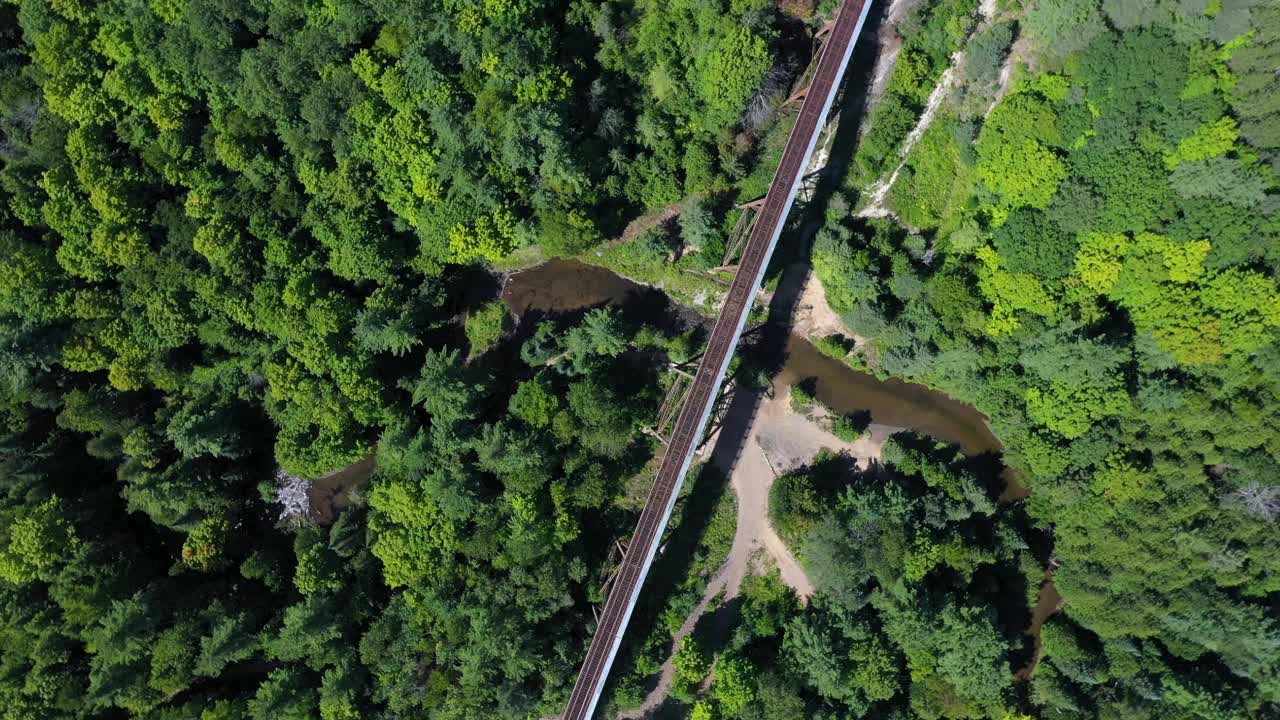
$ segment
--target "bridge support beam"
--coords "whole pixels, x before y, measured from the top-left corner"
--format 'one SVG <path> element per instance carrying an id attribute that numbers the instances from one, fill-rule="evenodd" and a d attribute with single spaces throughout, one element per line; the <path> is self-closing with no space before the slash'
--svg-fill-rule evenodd
<path id="1" fill-rule="evenodd" d="M 592 717 L 648 571 L 659 548 L 677 496 L 711 416 L 735 348 L 742 333 L 787 216 L 793 204 L 859 34 L 872 0 L 842 0 L 815 72 L 813 83 L 794 125 L 773 180 L 751 230 L 728 296 L 712 331 L 697 372 L 671 432 L 666 451 L 603 610 L 562 720 L 588 720 Z"/>

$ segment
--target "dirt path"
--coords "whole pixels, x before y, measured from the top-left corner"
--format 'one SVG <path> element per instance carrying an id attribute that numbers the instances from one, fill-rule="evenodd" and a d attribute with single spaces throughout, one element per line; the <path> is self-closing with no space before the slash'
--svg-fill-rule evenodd
<path id="1" fill-rule="evenodd" d="M 608 241 L 604 246 L 611 247 L 633 240 L 638 237 L 645 231 L 656 226 L 670 221 L 677 217 L 686 203 L 690 201 L 689 197 L 660 209 L 649 212 L 631 221 L 624 229 L 618 238 Z"/>
<path id="2" fill-rule="evenodd" d="M 822 428 L 815 419 L 796 414 L 790 409 L 788 388 L 776 382 L 767 396 L 740 398 L 731 404 L 719 431 L 705 442 L 712 449 L 711 464 L 728 474 L 737 502 L 737 523 L 734 539 L 725 561 L 709 581 L 702 598 L 673 637 L 672 651 L 693 631 L 708 609 L 736 598 L 747 575 L 757 569 L 755 560 L 762 556 L 779 569 L 782 580 L 806 603 L 816 590 L 801 565 L 770 524 L 768 512 L 769 493 L 777 476 L 806 464 L 823 448 L 850 454 L 861 465 L 879 458 L 883 441 L 898 428 L 874 425 L 856 443 L 846 443 Z M 848 332 L 842 320 L 826 300 L 824 289 L 806 261 L 789 267 L 780 286 L 765 302 L 774 307 L 789 307 L 788 328 L 803 338 Z M 883 91 L 903 41 L 895 29 L 916 0 L 893 0 L 878 39 L 882 47 L 869 96 L 873 98 Z M 661 666 L 658 681 L 640 705 L 616 716 L 625 720 L 636 720 L 650 716 L 667 701 L 674 678 L 673 658 L 669 656 Z M 636 225 L 643 227 L 670 219 L 671 207 L 634 222 L 616 243 L 634 237 Z M 818 172 L 826 165 L 833 133 L 827 130 L 822 146 L 812 159 L 807 174 Z M 819 226 L 813 222 L 799 233 L 809 239 Z"/>
<path id="3" fill-rule="evenodd" d="M 732 585 L 730 598 L 736 595 L 742 581 L 746 576 L 750 557 L 758 550 L 764 547 L 768 556 L 781 572 L 784 581 L 795 590 L 802 599 L 806 599 L 813 594 L 813 586 L 797 560 L 787 549 L 768 522 L 768 498 L 775 476 L 768 459 L 757 438 L 762 426 L 768 422 L 770 400 L 766 399 L 759 407 L 749 427 L 746 443 L 736 462 L 730 467 L 720 467 L 730 473 L 730 481 L 738 501 L 738 522 L 734 541 L 726 566 L 730 571 Z"/>
<path id="4" fill-rule="evenodd" d="M 633 709 L 617 714 L 618 720 L 638 720 L 646 717 L 665 703 L 670 693 L 674 678 L 673 656 L 669 656 L 661 666 L 658 683 L 649 693 L 641 705 Z M 725 564 L 709 583 L 702 599 L 673 636 L 673 651 L 679 648 L 683 639 L 691 633 L 712 602 L 718 599 L 725 588 L 726 582 L 725 574 L 730 565 Z"/>
<path id="5" fill-rule="evenodd" d="M 718 605 L 736 598 L 748 573 L 765 570 L 756 566 L 761 558 L 778 567 L 782 579 L 806 602 L 815 589 L 802 566 L 768 522 L 768 497 L 776 476 L 806 463 L 822 448 L 848 452 L 857 458 L 878 458 L 881 444 L 890 431 L 874 426 L 868 436 L 850 445 L 823 430 L 815 420 L 791 412 L 786 385 L 775 385 L 770 396 L 747 394 L 731 403 L 719 430 L 705 442 L 711 453 L 710 462 L 728 475 L 737 501 L 737 523 L 734 540 L 724 563 L 711 578 L 700 601 L 673 637 L 673 652 L 695 627 L 713 603 Z M 772 307 L 791 308 L 787 326 L 802 337 L 848 332 L 842 321 L 826 300 L 824 289 L 807 262 L 796 262 L 788 267 L 776 291 L 764 301 Z M 660 668 L 658 682 L 639 706 L 617 715 L 622 720 L 637 720 L 653 715 L 668 699 L 674 677 L 674 666 L 670 655 Z M 819 225 L 812 223 L 799 233 L 809 239 Z"/>

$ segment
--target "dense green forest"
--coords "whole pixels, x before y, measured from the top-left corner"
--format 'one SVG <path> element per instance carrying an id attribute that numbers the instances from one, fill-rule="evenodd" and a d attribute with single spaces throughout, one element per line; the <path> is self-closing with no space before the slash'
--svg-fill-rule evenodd
<path id="1" fill-rule="evenodd" d="M 716 282 L 693 275 L 720 264 L 734 203 L 762 195 L 789 127 L 778 108 L 833 0 L 0 0 L 0 670 L 0 718 L 198 720 L 545 718 L 561 712 L 589 638 L 604 583 L 647 491 L 659 442 L 646 434 L 671 379 L 667 368 L 697 355 L 698 330 L 656 308 L 511 317 L 490 270 L 543 256 L 589 256 L 708 312 Z M 699 632 L 670 647 L 733 537 L 734 505 L 723 478 L 704 468 L 690 480 L 605 698 L 609 711 L 636 705 L 673 648 L 675 709 L 699 720 L 1104 718 L 1108 720 L 1280 718 L 1280 8 L 1265 0 L 997 0 L 988 16 L 975 0 L 921 0 L 897 24 L 905 42 L 847 157 L 832 157 L 844 180 L 819 192 L 813 267 L 853 338 L 816 338 L 855 367 L 936 387 L 986 413 L 1006 451 L 973 457 L 918 434 L 895 435 L 872 468 L 826 453 L 774 483 L 770 520 L 804 564 L 818 592 L 802 603 L 774 572 L 748 576 L 717 641 Z M 316 479 L 376 454 L 377 472 L 334 513 L 316 515 Z M 623 243 L 606 243 L 638 216 L 671 217 Z M 1036 603 L 1050 578 L 1063 607 Z M 1030 496 L 1009 497 L 1006 463 Z M 918 139 L 910 134 L 932 104 L 937 110 Z M 865 418 L 835 429 L 855 438 Z"/>
<path id="2" fill-rule="evenodd" d="M 982 409 L 1030 491 L 1026 518 L 1048 541 L 1054 583 L 1066 604 L 1042 630 L 1043 657 L 1019 693 L 1045 717 L 1168 718 L 1277 717 L 1280 700 L 1280 484 L 1280 254 L 1280 88 L 1280 8 L 1265 2 L 1011 1 L 973 27 L 956 72 L 957 83 L 908 155 L 883 207 L 864 214 L 872 183 L 888 175 L 915 116 L 884 104 L 872 115 L 847 183 L 831 198 L 813 261 L 830 301 L 859 340 L 850 363 L 939 388 Z M 967 623 L 969 659 L 953 661 L 941 632 L 941 648 L 915 646 L 899 637 L 895 587 L 879 569 L 868 601 L 861 566 L 884 553 L 846 538 L 864 536 L 868 516 L 879 529 L 902 526 L 900 500 L 889 514 L 860 492 L 838 502 L 811 530 L 788 520 L 825 597 L 810 613 L 841 606 L 841 596 L 871 605 L 835 627 L 853 657 L 877 642 L 909 666 L 911 712 L 922 717 L 985 717 L 1005 681 L 968 675 L 982 652 L 1007 652 L 975 614 Z M 980 540 L 945 545 L 946 525 L 932 525 L 923 542 L 936 543 L 954 583 L 984 546 Z M 976 606 L 1001 629 L 1004 609 L 982 610 L 991 582 L 943 600 L 940 627 Z M 921 108 L 921 93 L 902 93 L 930 64 L 898 62 L 885 102 Z M 831 703 L 874 700 L 872 679 L 840 684 L 832 695 L 817 678 L 807 684 Z M 897 578 L 910 578 L 935 549 L 908 546 Z M 912 612 L 936 605 L 948 584 L 926 581 Z M 1010 563 L 997 547 L 978 573 L 998 573 Z M 1017 66 L 1002 89 L 1000 74 L 1012 44 Z"/>
<path id="3" fill-rule="evenodd" d="M 0 718 L 304 719 L 532 717 L 559 711 L 584 650 L 611 543 L 632 528 L 655 443 L 639 431 L 655 412 L 668 360 L 688 360 L 691 339 L 604 310 L 516 327 L 479 266 L 530 246 L 547 255 L 582 253 L 645 211 L 728 190 L 755 171 L 798 45 L 819 19 L 804 2 L 785 14 L 767 0 L 584 0 L 268 1 L 253 0 L 0 1 L 0 392 L 4 428 L 0 467 Z M 307 482 L 378 450 L 378 473 L 331 525 L 309 523 Z M 696 203 L 682 225 L 709 238 L 722 219 Z"/>
<path id="4" fill-rule="evenodd" d="M 419 349 L 455 287 L 448 268 L 536 242 L 549 253 L 574 252 L 592 245 L 638 211 L 723 187 L 750 168 L 755 150 L 732 134 L 751 104 L 765 103 L 781 19 L 768 2 L 690 2 L 683 5 L 519 2 L 468 3 L 60 3 L 3 4 L 8 51 L 3 78 L 6 310 L 28 324 L 8 331 L 20 353 L 10 361 L 19 399 L 48 396 L 34 370 L 52 364 L 83 377 L 104 371 L 113 392 L 158 392 L 195 398 L 209 382 L 191 380 L 223 373 L 261 375 L 262 405 L 279 428 L 275 455 L 288 471 L 317 475 L 365 455 L 390 416 L 404 355 Z"/>
<path id="5" fill-rule="evenodd" d="M 1033 660 L 1029 637 L 1023 635 L 1038 588 L 1048 536 L 1032 526 L 1020 505 L 998 505 L 992 498 L 1000 493 L 1000 465 L 991 457 L 966 458 L 953 447 L 906 433 L 887 441 L 881 465 L 861 472 L 837 455 L 822 455 L 807 469 L 779 478 L 770 499 L 772 520 L 785 540 L 798 548 L 819 593 L 804 609 L 774 575 L 756 576 L 745 587 L 741 621 L 718 663 L 709 704 L 725 717 L 777 720 L 823 717 L 1007 718 L 1020 703 L 1013 675 Z M 735 668 L 726 678 L 724 666 Z"/>

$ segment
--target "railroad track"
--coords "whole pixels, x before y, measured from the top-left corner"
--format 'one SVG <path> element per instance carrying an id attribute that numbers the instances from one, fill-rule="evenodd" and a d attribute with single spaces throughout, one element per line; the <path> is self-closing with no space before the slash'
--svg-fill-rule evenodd
<path id="1" fill-rule="evenodd" d="M 754 299 L 835 95 L 872 0 L 844 0 L 837 13 L 811 84 L 745 248 L 737 272 L 708 341 L 708 345 L 672 431 L 665 454 L 610 591 L 562 720 L 587 720 L 592 716 L 682 483 L 690 465 L 699 437 L 703 432 Z"/>

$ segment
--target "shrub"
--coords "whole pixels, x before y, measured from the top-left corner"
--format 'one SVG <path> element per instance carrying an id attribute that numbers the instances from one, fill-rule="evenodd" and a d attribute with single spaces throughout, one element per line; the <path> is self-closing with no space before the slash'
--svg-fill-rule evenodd
<path id="1" fill-rule="evenodd" d="M 717 225 L 710 209 L 705 202 L 695 200 L 689 204 L 679 218 L 680 238 L 684 244 L 698 249 L 698 264 L 705 269 L 718 266 L 725 252 L 725 240 L 722 231 Z"/>
<path id="2" fill-rule="evenodd" d="M 688 362 L 702 347 L 702 337 L 703 331 L 700 326 L 696 326 L 683 333 L 665 340 L 665 348 L 670 361 L 678 363 Z"/>
<path id="3" fill-rule="evenodd" d="M 679 648 L 672 659 L 675 670 L 675 680 L 673 684 L 672 693 L 675 697 L 691 699 L 696 686 L 705 678 L 711 667 L 711 660 L 707 652 L 693 636 L 687 636 L 681 640 Z"/>
<path id="4" fill-rule="evenodd" d="M 700 701 L 695 704 L 690 713 L 690 720 L 715 720 L 718 716 L 714 705 L 707 701 Z"/>
<path id="5" fill-rule="evenodd" d="M 757 682 L 757 670 L 748 660 L 736 655 L 721 658 L 716 668 L 716 676 L 712 691 L 715 699 L 726 717 L 739 717 L 741 713 L 754 699 Z"/>
<path id="6" fill-rule="evenodd" d="M 855 162 L 861 182 L 872 182 L 885 170 L 889 158 L 896 156 L 896 151 L 916 124 L 918 114 L 903 95 L 888 93 L 871 115 L 870 128 L 864 137 L 855 156 Z"/>
<path id="7" fill-rule="evenodd" d="M 792 410 L 796 412 L 805 412 L 812 406 L 815 401 L 816 378 L 809 377 L 793 384 L 790 389 L 790 402 Z"/>
<path id="8" fill-rule="evenodd" d="M 969 45 L 964 69 L 967 83 L 982 85 L 998 82 L 1001 69 L 1013 39 L 1012 23 L 1007 22 L 994 25 L 979 31 L 974 34 Z"/>
<path id="9" fill-rule="evenodd" d="M 566 212 L 555 210 L 539 212 L 539 236 L 543 249 L 551 256 L 568 256 L 577 254 L 598 243 L 601 239 L 599 231 L 592 220 L 577 210 Z"/>
<path id="10" fill-rule="evenodd" d="M 706 106 L 705 119 L 707 126 L 718 129 L 732 125 L 741 113 L 747 101 L 755 91 L 772 63 L 771 53 L 765 40 L 746 27 L 740 27 L 737 31 L 721 39 L 717 46 L 706 59 L 700 85 L 700 89 Z"/>
<path id="11" fill-rule="evenodd" d="M 550 427 L 554 417 L 561 410 L 561 401 L 544 380 L 536 377 L 519 385 L 516 392 L 509 401 L 509 410 L 511 414 L 536 428 Z"/>
<path id="12" fill-rule="evenodd" d="M 666 225 L 659 225 L 646 230 L 633 240 L 623 242 L 610 249 L 609 253 L 612 257 L 612 266 L 624 275 L 641 276 L 658 272 L 668 263 L 669 256 L 673 249 L 671 236 Z"/>
<path id="13" fill-rule="evenodd" d="M 770 523 L 789 547 L 796 548 L 800 545 L 821 516 L 824 508 L 823 499 L 814 487 L 812 476 L 803 472 L 794 472 L 777 479 L 770 491 L 769 504 L 769 513 Z"/>
<path id="14" fill-rule="evenodd" d="M 852 443 L 859 439 L 870 425 L 870 412 L 862 411 L 856 413 L 841 415 L 833 420 L 831 432 L 842 441 Z"/>
<path id="15" fill-rule="evenodd" d="M 471 347 L 471 355 L 476 356 L 482 354 L 493 346 L 505 331 L 508 318 L 507 307 L 500 301 L 493 301 L 486 304 L 467 317 L 465 324 L 465 331 Z"/>
<path id="16" fill-rule="evenodd" d="M 964 145 L 971 141 L 972 125 L 959 123 L 952 118 L 942 116 L 935 119 L 908 156 L 906 166 L 888 195 L 890 204 L 904 221 L 916 228 L 927 229 L 945 225 L 970 192 L 972 170 L 964 155 Z"/>
<path id="17" fill-rule="evenodd" d="M 841 334 L 833 334 L 814 339 L 813 341 L 815 347 L 823 354 L 838 360 L 844 360 L 854 346 L 853 340 Z"/>

